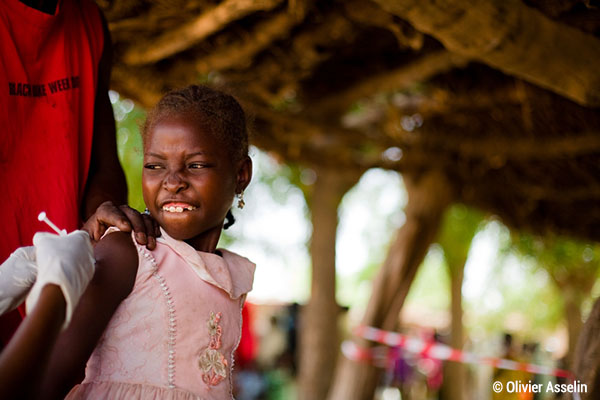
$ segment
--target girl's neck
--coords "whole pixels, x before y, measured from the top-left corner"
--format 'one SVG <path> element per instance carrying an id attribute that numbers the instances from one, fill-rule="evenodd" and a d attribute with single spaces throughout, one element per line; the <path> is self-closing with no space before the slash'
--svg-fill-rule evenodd
<path id="1" fill-rule="evenodd" d="M 210 253 L 215 253 L 217 246 L 222 230 L 222 226 L 217 226 L 205 232 L 198 236 L 185 240 L 184 241 L 198 251 Z"/>

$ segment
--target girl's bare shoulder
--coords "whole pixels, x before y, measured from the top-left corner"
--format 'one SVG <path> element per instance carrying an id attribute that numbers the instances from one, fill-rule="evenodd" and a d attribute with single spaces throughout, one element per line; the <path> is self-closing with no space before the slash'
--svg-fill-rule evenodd
<path id="1" fill-rule="evenodd" d="M 44 393 L 44 398 L 63 398 L 72 386 L 80 381 L 83 376 L 86 363 L 118 306 L 132 292 L 137 272 L 138 260 L 137 250 L 129 233 L 115 232 L 107 235 L 96 244 L 94 250 L 96 261 L 96 269 L 93 277 L 82 296 L 76 308 L 71 321 L 67 329 L 61 333 L 53 351 L 40 393 Z"/>
<path id="2" fill-rule="evenodd" d="M 104 236 L 96 245 L 94 250 L 96 261 L 96 271 L 92 284 L 107 285 L 126 296 L 132 289 L 137 272 L 138 260 L 138 253 L 132 239 L 131 234 L 127 232 L 115 231 Z"/>

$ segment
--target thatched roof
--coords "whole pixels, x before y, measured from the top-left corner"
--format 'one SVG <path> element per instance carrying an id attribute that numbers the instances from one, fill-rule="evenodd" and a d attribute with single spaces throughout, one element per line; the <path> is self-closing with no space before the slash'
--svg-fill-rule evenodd
<path id="1" fill-rule="evenodd" d="M 600 241 L 600 99 L 600 4 L 593 0 L 351 0 L 347 1 L 269 0 L 161 0 L 97 0 L 106 14 L 113 37 L 115 56 L 112 87 L 145 106 L 152 106 L 164 91 L 194 82 L 228 85 L 254 118 L 254 144 L 287 160 L 344 169 L 382 167 L 414 174 L 433 168 L 442 169 L 455 186 L 456 199 L 497 214 L 510 226 L 544 232 L 550 230 Z"/>

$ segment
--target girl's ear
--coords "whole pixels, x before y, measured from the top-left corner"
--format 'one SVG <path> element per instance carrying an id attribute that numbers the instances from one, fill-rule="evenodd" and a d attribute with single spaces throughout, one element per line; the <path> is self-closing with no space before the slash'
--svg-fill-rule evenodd
<path id="1" fill-rule="evenodd" d="M 247 187 L 250 182 L 252 175 L 252 161 L 249 156 L 246 156 L 240 163 L 238 168 L 236 189 L 236 193 L 241 193 Z"/>

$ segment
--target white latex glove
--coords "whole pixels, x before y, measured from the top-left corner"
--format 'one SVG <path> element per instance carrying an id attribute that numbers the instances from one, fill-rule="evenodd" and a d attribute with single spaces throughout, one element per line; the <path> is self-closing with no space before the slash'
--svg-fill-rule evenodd
<path id="1" fill-rule="evenodd" d="M 30 289 L 36 280 L 37 270 L 35 255 L 35 249 L 33 246 L 17 248 L 0 267 L 0 315 L 12 310 L 22 303 Z"/>
<path id="2" fill-rule="evenodd" d="M 88 233 L 80 229 L 64 236 L 43 232 L 39 232 L 34 235 L 33 241 L 35 246 L 38 269 L 38 274 L 36 282 L 27 298 L 26 305 L 28 312 L 35 307 L 44 286 L 48 284 L 56 284 L 61 288 L 67 304 L 65 319 L 63 330 L 68 325 L 74 310 L 80 298 L 94 274 L 95 266 L 93 251 Z"/>

